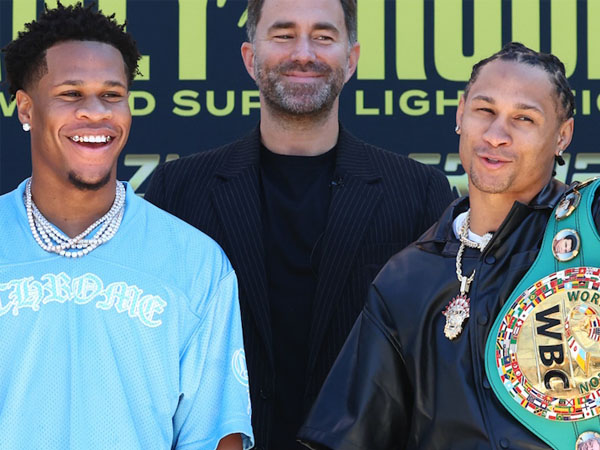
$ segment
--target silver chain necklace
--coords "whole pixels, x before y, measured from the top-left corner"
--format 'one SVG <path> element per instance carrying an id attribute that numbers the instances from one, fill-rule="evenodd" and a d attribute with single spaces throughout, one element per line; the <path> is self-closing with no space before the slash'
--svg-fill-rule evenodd
<path id="1" fill-rule="evenodd" d="M 460 286 L 460 293 L 450 302 L 442 313 L 446 318 L 446 323 L 444 329 L 444 333 L 447 338 L 452 340 L 461 334 L 464 321 L 470 316 L 470 298 L 467 296 L 470 285 L 474 279 L 475 273 L 475 268 L 469 277 L 463 275 L 462 270 L 462 257 L 466 247 L 478 248 L 482 253 L 492 237 L 492 233 L 486 233 L 482 238 L 480 243 L 472 241 L 468 238 L 468 234 L 470 225 L 470 210 L 469 210 L 459 232 L 460 245 L 456 257 L 456 273 Z"/>
<path id="2" fill-rule="evenodd" d="M 26 182 L 25 195 L 25 204 L 29 225 L 34 239 L 43 250 L 61 255 L 68 258 L 82 257 L 111 239 L 117 231 L 123 218 L 125 201 L 125 189 L 122 182 L 116 181 L 115 199 L 109 211 L 74 238 L 70 238 L 53 226 L 41 213 L 33 201 L 31 191 L 31 178 Z M 101 226 L 92 238 L 85 238 L 92 232 L 99 226 Z"/>

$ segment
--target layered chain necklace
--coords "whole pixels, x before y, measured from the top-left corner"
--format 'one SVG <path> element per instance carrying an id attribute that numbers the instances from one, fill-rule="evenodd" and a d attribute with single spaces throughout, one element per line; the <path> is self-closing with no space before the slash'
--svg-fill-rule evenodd
<path id="1" fill-rule="evenodd" d="M 444 334 L 448 339 L 453 340 L 461 334 L 464 321 L 470 316 L 470 299 L 467 295 L 471 284 L 475 275 L 475 268 L 469 277 L 462 274 L 462 257 L 466 247 L 476 248 L 483 252 L 493 235 L 491 233 L 487 233 L 481 238 L 481 242 L 476 242 L 469 239 L 470 215 L 470 210 L 469 210 L 463 223 L 460 228 L 459 235 L 460 244 L 456 258 L 456 274 L 460 284 L 460 294 L 454 297 L 442 313 L 446 318 L 446 323 L 444 329 Z"/>
<path id="2" fill-rule="evenodd" d="M 25 195 L 25 204 L 29 225 L 34 238 L 43 250 L 61 255 L 68 258 L 76 258 L 84 256 L 113 237 L 117 231 L 123 218 L 125 201 L 125 189 L 122 182 L 117 181 L 115 199 L 109 211 L 74 238 L 70 238 L 61 232 L 48 221 L 39 210 L 33 201 L 31 191 L 31 178 L 26 182 Z M 88 239 L 87 236 L 98 227 L 100 227 L 93 237 Z"/>

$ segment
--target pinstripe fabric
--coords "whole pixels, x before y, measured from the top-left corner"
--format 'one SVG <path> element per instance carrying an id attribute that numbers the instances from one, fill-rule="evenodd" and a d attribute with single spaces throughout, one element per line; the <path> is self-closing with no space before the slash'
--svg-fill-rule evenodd
<path id="1" fill-rule="evenodd" d="M 339 138 L 336 172 L 343 182 L 333 192 L 325 231 L 312 257 L 318 278 L 310 330 L 308 373 L 304 405 L 292 405 L 307 412 L 364 303 L 369 284 L 388 258 L 414 240 L 435 221 L 452 199 L 447 180 L 441 172 L 396 154 L 379 149 L 360 141 L 341 128 Z M 276 376 L 273 371 L 272 341 L 264 259 L 258 165 L 260 136 L 257 128 L 249 136 L 225 146 L 161 165 L 153 176 L 145 198 L 212 236 L 224 249 L 231 261 L 239 280 L 241 310 L 253 408 L 253 425 L 258 449 L 269 449 L 267 438 L 273 423 L 270 402 Z"/>

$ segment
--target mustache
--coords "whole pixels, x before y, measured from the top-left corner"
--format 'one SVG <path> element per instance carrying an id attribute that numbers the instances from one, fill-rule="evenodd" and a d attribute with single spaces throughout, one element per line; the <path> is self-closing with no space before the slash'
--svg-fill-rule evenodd
<path id="1" fill-rule="evenodd" d="M 316 61 L 314 62 L 308 62 L 303 64 L 295 61 L 289 61 L 281 64 L 277 66 L 277 72 L 280 73 L 296 71 L 299 72 L 310 72 L 322 74 L 326 74 L 332 71 L 331 67 L 325 63 Z"/>
<path id="2" fill-rule="evenodd" d="M 495 148 L 494 149 L 478 147 L 474 149 L 475 154 L 479 156 L 485 155 L 488 157 L 496 159 L 502 159 L 513 160 L 515 157 L 515 152 L 504 149 Z"/>

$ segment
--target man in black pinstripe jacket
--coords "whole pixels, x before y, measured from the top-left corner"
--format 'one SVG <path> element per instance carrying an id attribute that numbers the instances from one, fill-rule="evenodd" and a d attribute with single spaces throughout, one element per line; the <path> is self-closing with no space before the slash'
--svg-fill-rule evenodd
<path id="1" fill-rule="evenodd" d="M 165 164 L 155 171 L 145 198 L 209 234 L 226 250 L 239 278 L 242 318 L 249 374 L 256 448 L 283 450 L 301 448 L 294 437 L 364 303 L 369 284 L 388 258 L 417 238 L 436 220 L 453 197 L 443 173 L 404 157 L 373 147 L 351 136 L 338 122 L 339 91 L 355 71 L 360 49 L 356 39 L 356 0 L 250 0 L 247 27 L 249 42 L 242 44 L 242 56 L 248 72 L 260 89 L 261 123 L 251 134 L 234 143 Z"/>

